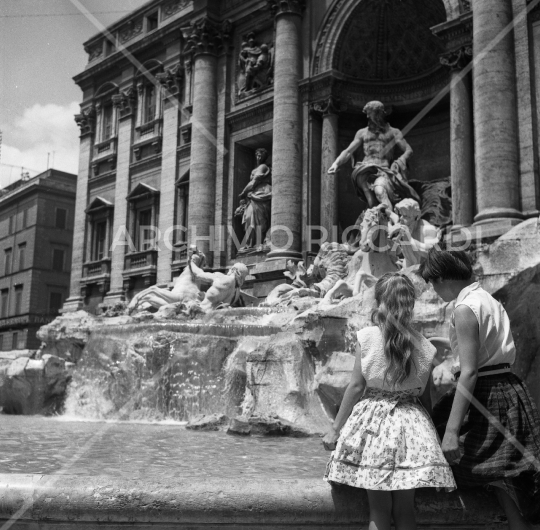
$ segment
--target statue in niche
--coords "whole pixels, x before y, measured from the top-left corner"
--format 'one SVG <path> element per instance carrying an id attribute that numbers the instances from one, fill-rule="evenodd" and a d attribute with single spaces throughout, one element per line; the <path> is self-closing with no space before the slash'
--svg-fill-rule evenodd
<path id="1" fill-rule="evenodd" d="M 333 174 L 347 161 L 352 160 L 354 169 L 351 177 L 358 196 L 367 203 L 370 209 L 380 204 L 385 204 L 391 212 L 393 205 L 405 198 L 411 198 L 420 203 L 420 197 L 408 182 L 407 173 L 407 161 L 413 153 L 412 149 L 403 136 L 400 130 L 390 126 L 386 120 L 386 113 L 384 105 L 378 101 L 370 101 L 363 109 L 368 118 L 368 126 L 358 131 L 353 141 L 347 149 L 343 151 L 329 169 L 328 173 Z M 354 158 L 356 153 L 360 148 L 364 153 L 363 160 L 356 162 Z M 398 158 L 394 158 L 395 146 L 403 152 Z"/>
<path id="2" fill-rule="evenodd" d="M 262 148 L 256 150 L 257 167 L 252 171 L 249 182 L 240 195 L 240 205 L 235 212 L 235 217 L 241 217 L 245 232 L 247 236 L 244 246 L 239 249 L 239 253 L 244 253 L 252 251 L 262 251 L 269 247 L 268 232 L 270 228 L 271 216 L 271 202 L 272 196 L 271 173 L 271 169 L 266 163 L 269 154 L 266 149 Z"/>
<path id="3" fill-rule="evenodd" d="M 240 96 L 246 95 L 251 92 L 265 87 L 272 83 L 272 56 L 270 48 L 267 44 L 256 45 L 254 33 L 249 33 L 242 44 L 242 48 L 239 57 L 239 64 L 243 79 L 240 84 L 239 91 Z"/>
<path id="4" fill-rule="evenodd" d="M 127 307 L 127 314 L 131 314 L 153 308 L 158 310 L 167 305 L 180 303 L 201 302 L 204 298 L 204 293 L 201 292 L 201 285 L 191 273 L 189 267 L 185 267 L 181 274 L 176 278 L 172 290 L 152 286 L 135 295 Z M 193 245 L 190 250 L 191 254 L 188 261 L 198 267 L 205 267 L 206 263 L 206 256 Z"/>
<path id="5" fill-rule="evenodd" d="M 217 309 L 225 307 L 240 307 L 245 306 L 241 289 L 248 274 L 248 270 L 247 266 L 241 263 L 235 263 L 226 274 L 218 272 L 207 272 L 202 270 L 197 264 L 190 260 L 189 263 L 189 270 L 194 282 L 207 290 L 203 300 L 200 305 L 202 311 L 207 312 L 213 309 Z"/>
<path id="6" fill-rule="evenodd" d="M 403 256 L 403 268 L 407 268 L 419 264 L 422 258 L 426 257 L 428 252 L 439 241 L 439 234 L 437 228 L 427 221 L 421 218 L 421 211 L 419 203 L 412 199 L 405 199 L 394 205 L 395 213 L 391 214 L 392 220 L 394 224 L 389 228 L 389 236 L 399 248 Z"/>

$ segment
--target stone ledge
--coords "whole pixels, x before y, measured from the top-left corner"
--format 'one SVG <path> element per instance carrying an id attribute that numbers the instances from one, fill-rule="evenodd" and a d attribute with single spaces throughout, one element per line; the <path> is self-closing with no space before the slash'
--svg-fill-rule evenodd
<path id="1" fill-rule="evenodd" d="M 323 528 L 328 529 L 365 528 L 368 514 L 365 492 L 346 487 L 332 488 L 321 479 L 251 479 L 244 477 L 227 479 L 185 478 L 174 481 L 147 482 L 139 480 L 128 480 L 99 476 L 0 474 L 0 525 L 16 514 L 18 518 L 12 529 L 38 529 L 43 530 L 79 528 L 188 528 L 193 530 L 223 527 L 248 529 Z M 417 517 L 420 529 L 454 529 L 469 530 L 480 528 L 491 530 L 507 528 L 502 513 L 493 496 L 483 491 L 475 491 L 446 493 L 423 489 L 417 493 Z"/>

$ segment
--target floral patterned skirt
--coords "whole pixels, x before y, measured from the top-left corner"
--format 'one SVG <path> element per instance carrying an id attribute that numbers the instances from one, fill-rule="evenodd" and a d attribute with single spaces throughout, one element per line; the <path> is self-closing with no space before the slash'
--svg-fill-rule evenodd
<path id="1" fill-rule="evenodd" d="M 452 471 L 442 452 L 435 428 L 428 414 L 418 401 L 413 391 L 403 391 L 391 392 L 372 388 L 368 388 L 363 398 L 354 408 L 351 415 L 342 429 L 336 448 L 332 453 L 324 478 L 328 481 L 371 490 L 403 490 L 424 487 L 444 488 L 450 491 L 456 488 Z"/>

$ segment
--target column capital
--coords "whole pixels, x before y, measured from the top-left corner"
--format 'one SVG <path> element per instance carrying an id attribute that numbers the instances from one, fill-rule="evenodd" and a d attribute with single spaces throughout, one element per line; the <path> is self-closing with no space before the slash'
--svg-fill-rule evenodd
<path id="1" fill-rule="evenodd" d="M 113 105 L 117 108 L 119 112 L 120 118 L 128 117 L 134 112 L 136 96 L 134 87 L 131 87 L 126 90 L 112 96 L 112 101 Z"/>
<path id="2" fill-rule="evenodd" d="M 440 63 L 445 66 L 449 67 L 452 70 L 460 70 L 467 66 L 471 60 L 473 55 L 473 50 L 472 45 L 465 45 L 454 51 L 445 53 L 440 56 Z"/>
<path id="3" fill-rule="evenodd" d="M 186 43 L 186 47 L 185 52 L 193 56 L 200 54 L 212 54 L 216 55 L 226 48 L 227 42 L 229 41 L 232 31 L 232 24 L 228 19 L 220 24 L 207 17 L 194 21 L 190 26 L 182 29 Z"/>
<path id="4" fill-rule="evenodd" d="M 92 134 L 94 134 L 96 113 L 94 104 L 90 106 L 85 108 L 81 108 L 81 114 L 76 114 L 74 118 L 81 131 L 81 137 Z"/>
<path id="5" fill-rule="evenodd" d="M 165 68 L 163 72 L 156 75 L 157 80 L 166 90 L 166 96 L 177 96 L 181 93 L 181 88 L 185 73 L 183 64 L 179 61 L 178 63 L 169 68 Z"/>
<path id="6" fill-rule="evenodd" d="M 347 105 L 337 98 L 330 96 L 327 98 L 310 104 L 310 112 L 316 114 L 322 115 L 324 117 L 331 115 L 337 115 L 347 109 Z"/>
<path id="7" fill-rule="evenodd" d="M 306 7 L 306 0 L 267 0 L 269 10 L 274 17 L 283 14 L 294 14 L 302 16 L 304 11 Z"/>

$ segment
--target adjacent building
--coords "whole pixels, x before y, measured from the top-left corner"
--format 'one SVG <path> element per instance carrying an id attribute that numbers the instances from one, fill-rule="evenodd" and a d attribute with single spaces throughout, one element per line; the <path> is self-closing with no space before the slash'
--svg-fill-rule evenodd
<path id="1" fill-rule="evenodd" d="M 540 61 L 540 6 L 523 0 L 152 0 L 83 44 L 90 58 L 86 69 L 74 78 L 82 91 L 81 111 L 75 118 L 81 130 L 71 288 L 64 310 L 92 309 L 102 302 L 114 304 L 155 283 L 167 285 L 186 265 L 186 242 L 194 243 L 207 254 L 209 267 L 220 271 L 239 260 L 250 267 L 249 287 L 254 295 L 262 298 L 283 276 L 287 260 L 311 260 L 321 232 L 308 227 L 321 226 L 333 237 L 355 222 L 363 207 L 350 180 L 351 167 L 343 167 L 337 177 L 327 176 L 329 166 L 367 122 L 362 110 L 371 99 L 385 103 L 392 126 L 400 128 L 414 151 L 408 169 L 417 186 L 451 180 L 454 230 L 464 227 L 496 237 L 524 219 L 539 215 Z M 271 245 L 240 250 L 245 227 L 237 213 L 242 208 L 241 195 L 255 166 L 257 148 L 266 148 L 272 168 Z"/>
<path id="2" fill-rule="evenodd" d="M 18 181 L 0 190 L 0 350 L 37 349 L 41 343 L 35 335 L 39 327 L 53 320 L 58 314 L 69 293 L 76 186 L 77 175 L 51 169 L 32 178 Z"/>

